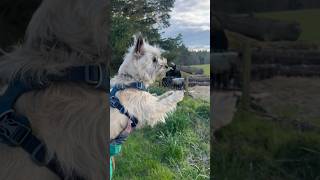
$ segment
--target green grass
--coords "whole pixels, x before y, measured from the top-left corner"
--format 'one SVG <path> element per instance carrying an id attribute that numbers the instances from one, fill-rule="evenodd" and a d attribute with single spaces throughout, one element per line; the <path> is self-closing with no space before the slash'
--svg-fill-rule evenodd
<path id="1" fill-rule="evenodd" d="M 166 123 L 159 124 L 152 128 L 148 127 L 136 131 L 132 133 L 124 144 L 120 155 L 116 157 L 116 168 L 114 172 L 114 180 L 132 180 L 139 179 L 152 180 L 157 179 L 161 180 L 172 179 L 209 179 L 209 107 L 209 103 L 201 100 L 196 100 L 186 96 L 183 101 L 179 103 L 176 111 L 167 118 Z M 150 91 L 157 94 L 163 93 L 166 89 L 162 88 L 152 87 Z"/>
<path id="2" fill-rule="evenodd" d="M 257 179 L 262 180 L 280 180 L 284 179 L 289 180 L 320 180 L 320 135 L 318 130 L 310 130 L 302 131 L 293 126 L 288 123 L 282 123 L 270 120 L 253 113 L 238 111 L 235 115 L 232 123 L 216 132 L 215 136 L 216 141 L 213 145 L 211 161 L 215 179 L 222 180 L 253 180 Z M 320 42 L 320 28 L 319 23 L 320 9 L 315 9 L 311 10 L 287 11 L 279 12 L 263 13 L 255 14 L 259 17 L 265 17 L 279 20 L 299 22 L 302 28 L 302 33 L 299 40 L 303 40 L 313 42 Z M 278 118 L 282 119 L 295 119 L 300 111 L 299 107 L 292 105 L 287 105 L 284 107 L 278 107 L 273 110 Z M 319 118 L 309 120 L 311 122 L 319 122 Z"/>
<path id="3" fill-rule="evenodd" d="M 259 17 L 265 17 L 274 19 L 279 20 L 290 21 L 294 21 L 299 22 L 302 28 L 302 33 L 299 39 L 300 40 L 302 40 L 320 42 L 320 26 L 318 22 L 319 22 L 320 13 L 320 9 L 311 9 L 307 10 L 287 11 L 276 12 L 266 13 L 261 13 L 255 14 Z"/>
<path id="4" fill-rule="evenodd" d="M 262 118 L 253 113 L 237 112 L 233 122 L 228 126 L 220 130 L 216 134 L 217 141 L 213 146 L 213 158 L 212 160 L 215 178 L 223 180 L 262 179 L 280 179 L 294 180 L 307 179 L 320 179 L 320 134 L 312 131 L 303 132 L 299 131 L 290 125 L 281 125 L 277 122 L 267 119 Z"/>
<path id="5" fill-rule="evenodd" d="M 204 71 L 204 75 L 210 75 L 210 64 L 203 64 L 199 65 L 192 65 L 192 67 L 202 68 Z"/>

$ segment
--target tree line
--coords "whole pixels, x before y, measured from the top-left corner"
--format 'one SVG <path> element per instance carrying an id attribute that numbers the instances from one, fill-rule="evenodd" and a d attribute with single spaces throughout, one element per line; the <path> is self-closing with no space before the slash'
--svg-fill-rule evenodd
<path id="1" fill-rule="evenodd" d="M 127 48 L 133 43 L 133 39 L 132 35 L 140 31 L 147 39 L 150 44 L 156 44 L 165 51 L 164 55 L 168 60 L 170 62 L 174 62 L 180 64 L 191 64 L 193 63 L 198 64 L 201 62 L 208 62 L 207 56 L 197 55 L 202 53 L 196 53 L 190 52 L 186 46 L 183 43 L 181 34 L 177 35 L 176 37 L 166 38 L 161 37 L 161 32 L 166 28 L 170 26 L 170 13 L 174 5 L 175 0 L 143 0 L 145 1 L 137 0 L 111 0 L 112 7 L 111 18 L 111 31 L 110 35 L 112 52 L 111 70 L 111 74 L 114 74 L 119 67 L 123 60 L 123 56 L 126 52 Z M 196 57 L 195 59 L 191 59 L 191 57 Z"/>

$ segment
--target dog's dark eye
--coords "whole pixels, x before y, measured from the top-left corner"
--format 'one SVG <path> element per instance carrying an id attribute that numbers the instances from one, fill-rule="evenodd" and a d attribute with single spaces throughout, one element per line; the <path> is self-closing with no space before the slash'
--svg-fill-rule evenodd
<path id="1" fill-rule="evenodd" d="M 157 58 L 155 56 L 153 59 L 154 64 L 155 63 L 157 62 Z"/>

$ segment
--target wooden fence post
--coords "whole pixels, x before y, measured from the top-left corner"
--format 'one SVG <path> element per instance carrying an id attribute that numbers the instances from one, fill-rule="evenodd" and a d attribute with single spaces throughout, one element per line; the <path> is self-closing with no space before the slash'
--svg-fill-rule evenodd
<path id="1" fill-rule="evenodd" d="M 250 107 L 250 88 L 251 70 L 251 59 L 252 55 L 251 54 L 251 50 L 250 43 L 247 41 L 244 42 L 244 47 L 242 53 L 243 57 L 242 61 L 243 65 L 242 74 L 242 82 L 243 80 L 242 87 L 242 91 L 241 104 L 241 108 L 245 110 L 248 110 Z"/>
<path id="2" fill-rule="evenodd" d="M 187 75 L 185 78 L 184 87 L 186 94 L 190 95 L 189 94 L 189 78 Z"/>

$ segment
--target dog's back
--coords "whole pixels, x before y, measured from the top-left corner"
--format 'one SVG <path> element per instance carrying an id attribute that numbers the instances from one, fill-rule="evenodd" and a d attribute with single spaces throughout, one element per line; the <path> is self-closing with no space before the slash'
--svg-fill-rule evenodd
<path id="1" fill-rule="evenodd" d="M 105 159 L 108 147 L 104 144 L 107 136 L 107 102 L 105 93 L 88 86 L 68 83 L 62 84 L 55 84 L 44 90 L 36 91 L 28 93 L 20 97 L 16 103 L 15 110 L 29 118 L 34 134 L 45 142 L 50 154 L 56 153 L 58 159 L 67 173 L 74 171 L 81 175 L 90 179 L 102 179 L 107 176 L 105 170 L 107 166 Z M 4 179 L 8 180 L 12 179 L 44 179 L 53 180 L 58 179 L 57 176 L 44 167 L 40 166 L 31 160 L 30 155 L 25 152 L 22 148 L 10 146 L 0 143 L 0 152 L 1 156 L 0 163 L 0 179 Z"/>
<path id="2" fill-rule="evenodd" d="M 86 179 L 106 179 L 108 170 L 106 157 L 107 151 L 108 124 L 107 109 L 107 98 L 106 93 L 83 83 L 59 82 L 52 82 L 49 87 L 40 90 L 36 90 L 26 93 L 19 97 L 14 107 L 15 111 L 29 118 L 34 135 L 44 141 L 50 155 L 56 154 L 62 168 L 67 176 L 72 176 L 74 171 Z M 47 74 L 61 74 L 66 68 L 80 65 L 102 63 L 106 63 L 107 33 L 106 20 L 106 1 L 102 0 L 98 1 L 84 0 L 75 1 L 51 0 L 44 0 L 39 8 L 35 13 L 28 27 L 25 41 L 11 52 L 0 57 L 0 75 L 2 82 L 0 89 L 2 93 L 6 88 L 6 83 L 19 74 L 21 75 L 22 81 L 27 73 L 32 75 L 33 79 L 37 81 Z M 61 179 L 45 167 L 32 161 L 30 155 L 19 147 L 12 147 L 0 142 L 0 179 L 11 180 L 23 179 L 42 180 L 56 180 Z"/>

